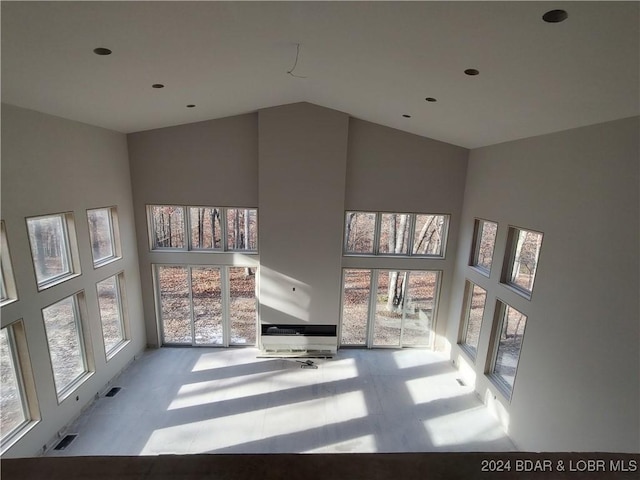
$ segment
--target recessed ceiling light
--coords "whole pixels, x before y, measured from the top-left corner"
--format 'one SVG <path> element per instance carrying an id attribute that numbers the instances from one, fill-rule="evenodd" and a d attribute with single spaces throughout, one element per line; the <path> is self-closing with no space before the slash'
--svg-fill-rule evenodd
<path id="1" fill-rule="evenodd" d="M 113 52 L 110 49 L 101 47 L 97 47 L 99 48 L 95 48 L 93 51 L 95 54 L 105 56 L 105 55 L 109 55 Z"/>
<path id="2" fill-rule="evenodd" d="M 558 23 L 563 21 L 568 18 L 568 13 L 564 10 L 556 9 L 558 10 L 552 10 L 545 13 L 542 17 L 543 20 L 548 23 Z"/>
<path id="3" fill-rule="evenodd" d="M 480 72 L 476 69 L 467 69 L 463 72 L 467 75 L 472 76 L 478 75 Z"/>
<path id="4" fill-rule="evenodd" d="M 405 118 L 411 118 L 411 115 L 405 114 L 401 115 Z"/>
<path id="5" fill-rule="evenodd" d="M 164 88 L 164 85 L 162 84 L 154 84 L 153 83 L 152 88 L 161 89 L 159 88 Z"/>
<path id="6" fill-rule="evenodd" d="M 435 102 L 438 100 L 432 97 L 428 97 L 424 99 L 428 102 Z"/>
<path id="7" fill-rule="evenodd" d="M 197 105 L 193 104 L 189 104 L 185 106 L 188 108 L 193 108 Z"/>

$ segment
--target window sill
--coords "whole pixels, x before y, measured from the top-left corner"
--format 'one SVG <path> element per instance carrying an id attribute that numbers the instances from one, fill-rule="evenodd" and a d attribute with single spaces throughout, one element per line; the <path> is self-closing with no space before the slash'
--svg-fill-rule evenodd
<path id="1" fill-rule="evenodd" d="M 2 445 L 0 449 L 0 455 L 3 455 L 19 441 L 38 424 L 41 420 L 32 420 L 24 423 L 24 424 L 2 441 Z"/>
<path id="2" fill-rule="evenodd" d="M 506 400 L 510 403 L 512 395 L 512 388 L 498 375 L 494 373 L 489 373 L 491 374 L 486 374 L 486 376 L 499 392 L 500 394 L 504 396 Z"/>
<path id="3" fill-rule="evenodd" d="M 72 273 L 43 284 L 38 284 L 38 292 L 41 292 L 52 287 L 59 285 L 69 280 L 80 276 L 82 273 Z"/>
<path id="4" fill-rule="evenodd" d="M 470 268 L 475 271 L 484 276 L 488 278 L 490 278 L 490 269 L 488 270 L 480 267 L 476 265 L 470 265 Z"/>
<path id="5" fill-rule="evenodd" d="M 457 344 L 461 351 L 471 360 L 474 365 L 476 364 L 477 353 L 466 344 L 464 343 L 459 343 Z"/>
<path id="6" fill-rule="evenodd" d="M 131 341 L 129 340 L 122 340 L 110 350 L 106 353 L 106 361 L 108 362 L 124 349 L 127 345 L 131 343 Z"/>
<path id="7" fill-rule="evenodd" d="M 532 296 L 532 292 L 523 289 L 516 285 L 502 282 L 500 282 L 500 285 L 522 297 L 529 301 L 531 301 Z"/>
<path id="8" fill-rule="evenodd" d="M 72 395 L 84 382 L 94 375 L 95 372 L 91 371 L 90 372 L 86 372 L 79 377 L 75 380 L 61 392 L 58 396 L 58 403 L 59 405 Z"/>
<path id="9" fill-rule="evenodd" d="M 93 266 L 95 270 L 96 269 L 112 263 L 122 259 L 122 257 L 120 256 L 114 256 L 116 257 L 111 257 L 103 259 L 98 262 L 94 262 Z"/>

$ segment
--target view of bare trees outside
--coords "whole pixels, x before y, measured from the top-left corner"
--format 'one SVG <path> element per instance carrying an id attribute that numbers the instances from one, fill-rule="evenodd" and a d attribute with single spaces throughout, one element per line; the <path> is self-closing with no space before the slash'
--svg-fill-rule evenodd
<path id="1" fill-rule="evenodd" d="M 491 268 L 497 230 L 497 223 L 481 220 L 476 220 L 476 235 L 474 249 L 474 255 L 473 264 L 481 269 L 489 272 Z"/>
<path id="2" fill-rule="evenodd" d="M 412 254 L 417 255 L 442 256 L 444 247 L 445 240 L 444 236 L 447 231 L 447 217 L 443 215 L 416 215 L 415 220 L 415 233 Z"/>
<path id="3" fill-rule="evenodd" d="M 0 386 L 1 392 L 0 415 L 0 427 L 2 438 L 5 438 L 26 421 L 25 410 L 23 406 L 22 394 L 18 377 L 18 371 L 7 328 L 0 329 Z"/>
<path id="4" fill-rule="evenodd" d="M 401 255 L 432 256 L 443 256 L 448 226 L 448 216 L 444 215 L 392 213 L 354 212 L 347 211 L 345 218 L 345 254 Z M 379 237 L 376 245 L 375 242 L 377 225 L 379 229 Z"/>
<path id="5" fill-rule="evenodd" d="M 408 251 L 410 222 L 409 214 L 383 213 L 381 216 L 381 223 L 379 244 L 378 253 L 383 254 L 392 254 L 407 255 Z"/>
<path id="6" fill-rule="evenodd" d="M 426 346 L 430 344 L 439 273 L 434 271 L 398 271 L 355 269 L 344 269 L 344 289 L 342 310 L 341 345 L 366 345 L 369 323 L 373 329 L 373 346 Z M 369 311 L 369 301 L 371 293 L 372 271 L 377 277 L 377 293 L 375 299 L 375 308 L 373 318 Z"/>
<path id="7" fill-rule="evenodd" d="M 345 237 L 346 241 L 345 246 L 345 253 L 374 254 L 374 241 L 376 217 L 376 213 L 360 212 L 346 212 Z"/>
<path id="8" fill-rule="evenodd" d="M 511 270 L 508 283 L 512 284 L 529 293 L 532 293 L 543 235 L 541 233 L 518 229 L 514 229 L 513 239 L 515 245 L 512 262 L 510 262 Z"/>
<path id="9" fill-rule="evenodd" d="M 255 268 L 229 267 L 229 287 L 230 305 L 229 305 L 231 345 L 256 345 L 257 316 L 255 283 Z"/>
<path id="10" fill-rule="evenodd" d="M 56 390 L 59 395 L 86 371 L 86 366 L 80 328 L 80 320 L 75 295 L 64 299 L 42 310 L 46 334 L 48 343 Z"/>
<path id="11" fill-rule="evenodd" d="M 486 291 L 480 287 L 469 282 L 465 293 L 472 297 L 466 300 L 467 302 L 466 322 L 463 340 L 463 343 L 474 359 L 476 357 L 480 331 L 483 317 L 486 299 Z"/>
<path id="12" fill-rule="evenodd" d="M 152 240 L 153 248 L 185 248 L 185 237 L 184 233 L 185 229 L 184 208 L 177 206 L 154 206 L 150 207 L 151 222 L 152 228 Z"/>
<path id="13" fill-rule="evenodd" d="M 367 341 L 367 329 L 369 314 L 369 303 L 371 287 L 371 270 L 366 270 L 346 269 L 344 272 L 344 282 L 341 331 L 341 345 L 366 345 Z"/>
<path id="14" fill-rule="evenodd" d="M 71 268 L 68 250 L 64 215 L 54 215 L 52 216 L 27 219 L 27 223 L 31 248 L 37 280 L 39 286 L 71 272 Z"/>
<path id="15" fill-rule="evenodd" d="M 87 212 L 91 245 L 94 265 L 115 256 L 114 239 L 112 224 L 111 210 L 108 208 L 90 210 Z"/>
<path id="16" fill-rule="evenodd" d="M 117 276 L 113 276 L 97 283 L 98 304 L 99 308 L 105 351 L 107 355 L 124 340 L 124 334 L 122 314 L 122 309 L 120 299 L 118 280 Z"/>
<path id="17" fill-rule="evenodd" d="M 512 390 L 513 387 L 525 330 L 527 317 L 509 305 L 503 304 L 502 322 L 494 369 L 493 372 L 499 376 Z"/>
<path id="18" fill-rule="evenodd" d="M 219 208 L 201 207 L 189 207 L 190 222 L 191 228 L 191 244 L 193 249 L 218 249 L 222 248 L 221 210 Z"/>
<path id="19" fill-rule="evenodd" d="M 252 251 L 257 250 L 257 211 L 254 209 L 227 209 L 227 248 L 230 250 L 248 250 Z"/>
<path id="20" fill-rule="evenodd" d="M 223 314 L 223 282 L 222 269 L 227 267 L 181 266 L 157 266 L 160 312 L 163 334 L 163 343 L 168 344 L 223 345 L 225 328 L 229 328 L 231 345 L 248 345 L 255 344 L 257 319 L 255 284 L 255 268 L 239 267 L 228 267 L 229 315 L 228 327 Z"/>

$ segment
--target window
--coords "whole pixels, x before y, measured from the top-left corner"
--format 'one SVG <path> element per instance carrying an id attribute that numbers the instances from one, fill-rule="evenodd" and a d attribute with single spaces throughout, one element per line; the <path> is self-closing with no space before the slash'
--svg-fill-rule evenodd
<path id="1" fill-rule="evenodd" d="M 341 330 L 341 345 L 348 346 L 386 347 L 428 346 L 432 344 L 436 304 L 441 272 L 432 271 L 359 270 L 353 269 L 345 269 L 343 275 L 342 315 Z"/>
<path id="2" fill-rule="evenodd" d="M 165 250 L 234 251 L 256 252 L 258 247 L 257 209 L 234 208 L 165 206 L 151 205 L 148 209 L 148 219 L 151 250 Z"/>
<path id="3" fill-rule="evenodd" d="M 463 311 L 463 318 L 461 324 L 461 330 L 459 339 L 459 343 L 466 352 L 475 360 L 477 353 L 480 332 L 485 305 L 487 292 L 485 290 L 471 282 L 467 281 L 465 288 L 465 307 Z"/>
<path id="4" fill-rule="evenodd" d="M 0 414 L 1 422 L 0 426 L 2 450 L 6 448 L 23 433 L 30 422 L 38 419 L 37 405 L 35 401 L 35 388 L 33 382 L 24 333 L 24 326 L 22 321 L 18 321 L 0 330 L 0 369 L 1 391 Z"/>
<path id="5" fill-rule="evenodd" d="M 513 391 L 526 325 L 527 317 L 512 307 L 500 301 L 497 301 L 491 350 L 490 363 L 488 371 L 490 377 L 509 399 Z"/>
<path id="6" fill-rule="evenodd" d="M 374 254 L 374 242 L 376 219 L 376 213 L 360 212 L 346 212 L 345 243 L 345 253 L 356 254 Z"/>
<path id="7" fill-rule="evenodd" d="M 497 223 L 479 219 L 476 218 L 474 228 L 474 241 L 473 245 L 470 265 L 475 267 L 488 276 L 491 270 L 494 249 L 497 230 Z"/>
<path id="8" fill-rule="evenodd" d="M 123 273 L 110 277 L 96 284 L 103 339 L 106 358 L 109 359 L 113 357 L 120 347 L 126 340 L 125 321 L 123 303 L 123 291 L 121 283 L 123 282 Z"/>
<path id="9" fill-rule="evenodd" d="M 17 300 L 17 293 L 13 273 L 12 265 L 8 247 L 5 228 L 4 221 L 0 221 L 0 226 L 0 250 L 0 305 L 5 305 Z"/>
<path id="10" fill-rule="evenodd" d="M 115 208 L 101 208 L 87 211 L 88 222 L 92 253 L 94 267 L 98 267 L 117 259 L 120 257 L 120 250 Z"/>
<path id="11" fill-rule="evenodd" d="M 253 209 L 227 209 L 227 250 L 234 250 L 257 251 L 257 210 Z"/>
<path id="12" fill-rule="evenodd" d="M 81 293 L 66 298 L 42 310 L 55 386 L 59 401 L 63 400 L 84 379 L 89 372 L 89 367 L 86 353 L 85 342 L 80 310 Z"/>
<path id="13" fill-rule="evenodd" d="M 163 344 L 224 346 L 233 345 L 252 345 L 256 344 L 257 316 L 255 285 L 255 267 L 191 266 L 155 265 L 159 320 L 161 327 Z"/>
<path id="14" fill-rule="evenodd" d="M 78 255 L 72 213 L 31 218 L 27 219 L 28 231 L 36 277 L 39 291 L 45 289 L 80 273 L 79 263 L 77 263 Z"/>
<path id="15" fill-rule="evenodd" d="M 219 208 L 202 207 L 189 207 L 189 214 L 191 229 L 191 248 L 195 250 L 198 249 L 222 249 L 222 241 L 221 212 Z"/>
<path id="16" fill-rule="evenodd" d="M 151 233 L 153 249 L 180 249 L 185 248 L 185 233 L 184 208 L 177 206 L 150 206 L 150 213 L 152 230 Z"/>
<path id="17" fill-rule="evenodd" d="M 508 256 L 505 260 L 502 276 L 502 282 L 512 287 L 526 298 L 530 300 L 533 289 L 543 235 L 542 233 L 511 227 L 510 226 L 507 242 L 507 248 L 506 252 Z"/>
<path id="18" fill-rule="evenodd" d="M 371 255 L 422 256 L 443 258 L 449 219 L 449 215 L 395 213 L 351 212 L 347 211 L 345 217 L 345 234 L 344 253 L 349 256 L 358 254 Z"/>

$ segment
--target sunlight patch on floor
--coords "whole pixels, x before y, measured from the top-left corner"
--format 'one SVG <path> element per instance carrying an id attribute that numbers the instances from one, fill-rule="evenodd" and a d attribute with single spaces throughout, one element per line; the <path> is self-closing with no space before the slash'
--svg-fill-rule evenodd
<path id="1" fill-rule="evenodd" d="M 479 406 L 474 408 L 445 415 L 424 421 L 423 423 L 434 445 L 439 447 L 461 445 L 472 442 L 488 442 L 505 438 L 505 433 L 498 421 L 488 414 L 486 407 Z"/>

